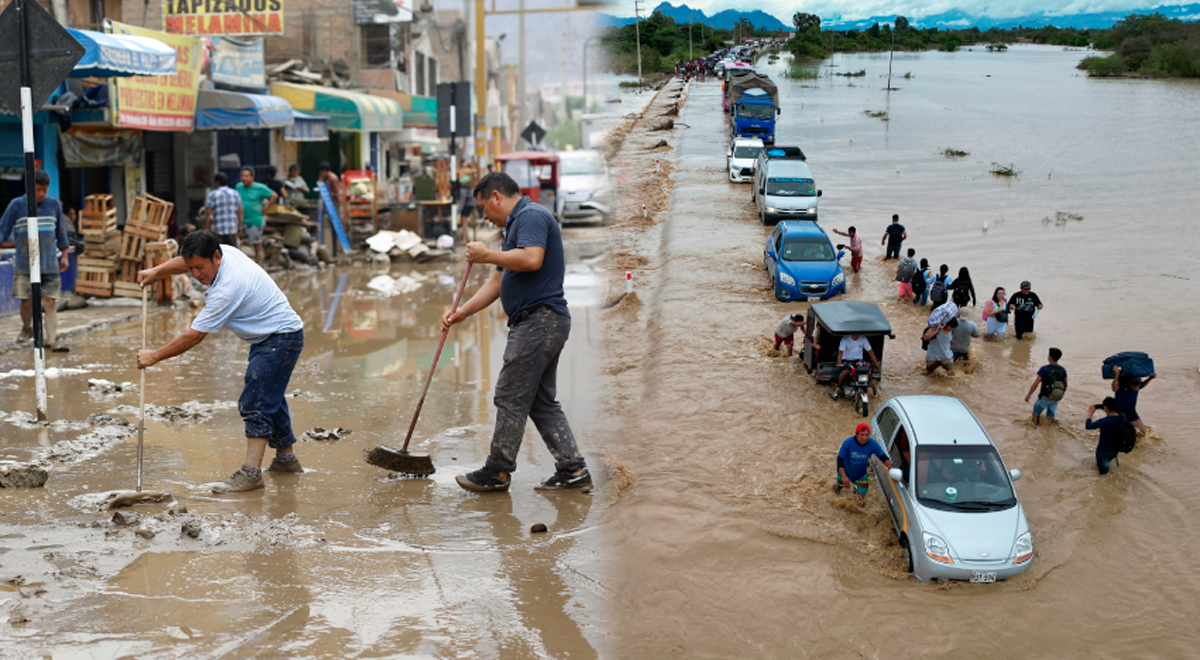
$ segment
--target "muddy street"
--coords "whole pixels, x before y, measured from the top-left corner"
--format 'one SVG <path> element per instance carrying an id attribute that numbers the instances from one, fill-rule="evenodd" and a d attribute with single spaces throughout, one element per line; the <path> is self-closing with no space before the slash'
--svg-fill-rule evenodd
<path id="1" fill-rule="evenodd" d="M 802 146 L 823 196 L 820 201 L 822 227 L 863 230 L 867 257 L 861 274 L 848 273 L 848 299 L 878 303 L 896 331 L 886 349 L 879 398 L 924 393 L 959 397 L 976 413 L 1009 466 L 1025 473 L 1016 485 L 1037 549 L 1031 569 L 1014 579 L 991 585 L 917 583 L 906 572 L 890 517 L 874 483 L 863 510 L 832 492 L 836 449 L 859 420 L 847 402 L 831 402 L 796 360 L 776 356 L 769 337 L 780 318 L 807 305 L 774 301 L 762 260 L 766 235 L 749 200 L 749 186 L 727 183 L 724 170 L 728 130 L 718 82 L 693 82 L 670 139 L 673 168 L 669 210 L 649 226 L 632 221 L 618 227 L 612 243 L 640 267 L 640 308 L 610 317 L 609 337 L 642 337 L 640 342 L 610 342 L 613 383 L 604 395 L 631 412 L 616 424 L 613 454 L 635 472 L 638 484 L 612 509 L 608 537 L 616 567 L 613 629 L 619 657 L 960 657 L 964 652 L 996 657 L 1189 657 L 1193 652 L 1200 580 L 1185 553 L 1195 536 L 1194 439 L 1187 410 L 1200 391 L 1193 340 L 1158 323 L 1163 316 L 1194 318 L 1195 263 L 1134 258 L 1164 234 L 1192 243 L 1196 234 L 1185 226 L 1187 187 L 1167 163 L 1182 156 L 1179 96 L 1196 100 L 1200 89 L 1190 82 L 1160 88 L 1097 85 L 1073 72 L 1072 53 L 1030 47 L 994 65 L 983 53 L 910 55 L 896 65 L 913 74 L 891 98 L 884 92 L 887 56 L 845 55 L 807 81 L 784 80 L 786 58 L 768 72 L 780 85 L 783 111 L 777 144 Z M 900 214 L 919 257 L 971 268 L 982 303 L 995 287 L 1031 279 L 1046 305 L 1032 340 L 976 343 L 971 366 L 952 377 L 925 377 L 919 338 L 927 312 L 895 301 L 894 262 L 884 265 L 880 237 L 893 212 Z M 1141 399 L 1152 430 L 1109 477 L 1097 478 L 1093 456 L 1096 435 L 1083 429 L 1084 410 L 1109 390 L 1098 374 L 1102 358 L 1121 350 L 1144 350 L 1157 357 L 1161 388 Z M 1032 426 L 1023 396 L 1050 346 L 1060 346 L 1073 380 L 1056 425 Z M 1095 157 L 1094 131 L 1116 121 L 1133 93 L 1142 95 L 1134 130 L 1113 136 L 1102 148 L 1130 155 L 1132 171 Z M 663 133 L 634 133 L 625 142 L 634 167 L 650 177 L 654 157 L 646 148 Z M 988 175 L 989 162 L 1012 158 L 1028 171 L 1014 181 Z M 1140 191 L 1136 215 L 1112 184 L 1125 174 Z M 959 144 L 973 156 L 956 162 L 938 152 Z M 866 69 L 866 80 L 835 78 L 829 71 Z M 1086 220 L 1054 222 L 1055 210 L 1070 209 Z M 888 108 L 889 123 L 864 114 Z"/>
<path id="2" fill-rule="evenodd" d="M 532 487 L 555 470 L 531 424 L 513 492 L 497 498 L 464 493 L 453 476 L 483 464 L 492 430 L 491 393 L 507 337 L 502 311 L 488 310 L 454 329 L 447 343 L 413 438 L 413 450 L 431 453 L 439 471 L 429 479 L 396 478 L 363 462 L 365 450 L 402 441 L 440 337 L 439 316 L 451 304 L 463 262 L 418 266 L 357 266 L 280 276 L 279 282 L 306 324 L 306 343 L 289 396 L 305 474 L 267 477 L 267 489 L 229 497 L 204 494 L 194 487 L 223 479 L 240 464 L 245 442 L 237 405 L 248 348 L 231 333 L 215 333 L 194 350 L 147 371 L 146 488 L 170 492 L 176 502 L 129 507 L 135 519 L 114 521 L 101 500 L 107 491 L 134 488 L 138 394 L 133 352 L 140 342 L 140 320 L 90 334 L 65 356 L 55 355 L 48 393 L 56 421 L 45 428 L 34 423 L 26 352 L 3 355 L 3 457 L 12 460 L 45 460 L 51 479 L 42 489 L 0 489 L 0 587 L 5 622 L 0 641 L 5 658 L 364 657 L 596 657 L 604 628 L 602 605 L 610 598 L 598 537 L 606 493 L 535 493 Z M 595 438 L 603 421 L 590 391 L 600 345 L 596 321 L 601 291 L 592 265 L 603 249 L 600 227 L 567 228 L 569 266 L 566 287 L 576 325 L 563 360 L 560 395 L 585 451 L 599 469 L 604 462 Z M 160 346 L 187 326 L 194 309 L 157 312 L 150 320 L 149 343 Z M 467 287 L 475 289 L 486 275 L 480 272 Z"/>

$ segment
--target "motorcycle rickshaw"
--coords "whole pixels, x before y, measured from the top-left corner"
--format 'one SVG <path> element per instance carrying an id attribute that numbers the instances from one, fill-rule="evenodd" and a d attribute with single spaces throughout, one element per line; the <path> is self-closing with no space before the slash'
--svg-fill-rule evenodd
<path id="1" fill-rule="evenodd" d="M 500 155 L 496 159 L 499 168 L 513 178 L 521 189 L 522 194 L 529 196 L 531 201 L 545 207 L 554 217 L 560 221 L 558 210 L 560 159 L 554 152 L 524 151 Z"/>
<path id="2" fill-rule="evenodd" d="M 853 301 L 832 301 L 809 305 L 807 314 L 802 358 L 806 370 L 813 375 L 818 384 L 832 384 L 836 387 L 842 370 L 837 364 L 840 340 L 844 337 L 857 334 L 868 340 L 882 368 L 885 338 L 895 339 L 889 322 L 876 304 Z M 865 358 L 856 364 L 846 363 L 852 371 L 843 384 L 840 394 L 854 402 L 855 410 L 865 417 L 869 414 L 869 389 L 871 394 L 877 394 L 876 383 L 883 375 Z"/>

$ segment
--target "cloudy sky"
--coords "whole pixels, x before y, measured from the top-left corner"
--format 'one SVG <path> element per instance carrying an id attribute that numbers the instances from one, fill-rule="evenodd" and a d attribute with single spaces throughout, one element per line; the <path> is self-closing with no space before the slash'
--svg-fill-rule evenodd
<path id="1" fill-rule="evenodd" d="M 841 16 L 848 19 L 897 14 L 912 17 L 921 17 L 958 9 L 970 14 L 1000 18 L 1044 12 L 1052 14 L 1072 14 L 1154 7 L 1165 5 L 1190 4 L 1196 0 L 918 0 L 795 0 L 791 2 L 765 2 L 749 0 L 671 0 L 676 6 L 683 4 L 705 11 L 709 15 L 727 9 L 751 10 L 762 9 L 788 24 L 792 14 L 797 11 L 814 13 L 823 17 Z M 634 2 L 622 0 L 614 3 L 607 13 L 622 16 L 633 16 Z M 653 10 L 660 0 L 651 0 L 644 5 Z"/>

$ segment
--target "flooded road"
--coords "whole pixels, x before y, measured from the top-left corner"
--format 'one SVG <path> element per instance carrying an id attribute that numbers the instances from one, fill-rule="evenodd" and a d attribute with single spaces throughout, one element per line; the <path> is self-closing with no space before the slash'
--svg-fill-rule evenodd
<path id="1" fill-rule="evenodd" d="M 248 348 L 229 332 L 212 334 L 198 348 L 147 371 L 146 487 L 168 491 L 189 510 L 171 516 L 165 504 L 133 507 L 143 521 L 123 528 L 97 507 L 101 492 L 134 487 L 138 393 L 132 353 L 140 342 L 140 321 L 92 334 L 50 365 L 60 368 L 50 385 L 50 410 L 60 420 L 47 429 L 29 423 L 32 379 L 23 374 L 25 352 L 3 356 L 4 417 L 0 455 L 8 459 L 49 458 L 54 469 L 44 490 L 0 490 L 0 598 L 6 623 L 0 624 L 0 656 L 7 658 L 194 658 L 597 657 L 608 590 L 598 539 L 605 493 L 535 493 L 532 487 L 555 471 L 531 424 L 512 492 L 495 498 L 470 495 L 454 484 L 454 475 L 480 466 L 487 453 L 493 421 L 490 401 L 507 334 L 499 304 L 453 329 L 413 437 L 414 450 L 431 453 L 439 471 L 429 479 L 395 479 L 362 461 L 365 450 L 402 441 L 440 336 L 439 316 L 451 303 L 464 264 L 460 262 L 420 266 L 360 266 L 281 276 L 280 284 L 306 323 L 306 346 L 290 385 L 296 434 L 317 427 L 352 431 L 340 440 L 301 439 L 296 448 L 307 474 L 266 477 L 267 489 L 237 496 L 208 496 L 191 491 L 193 486 L 222 479 L 239 466 L 245 445 L 237 404 Z M 602 420 L 588 386 L 597 371 L 599 286 L 591 265 L 603 249 L 600 228 L 569 228 L 567 291 L 575 324 L 562 361 L 560 396 L 587 457 L 600 469 L 604 456 L 594 439 Z M 185 328 L 194 311 L 179 309 L 152 316 L 148 343 L 160 346 Z M 380 275 L 392 276 L 402 293 L 388 296 L 367 286 Z M 126 387 L 107 394 L 87 382 L 100 377 Z M 196 539 L 180 532 L 188 520 L 200 524 Z M 135 535 L 134 527 L 154 532 L 153 539 Z M 472 292 L 487 275 L 476 270 Z M 530 533 L 541 522 L 549 533 Z"/>
<path id="2" fill-rule="evenodd" d="M 615 565 L 614 657 L 695 658 L 766 657 L 860 658 L 1042 657 L 1191 658 L 1200 639 L 1200 574 L 1187 552 L 1197 541 L 1196 439 L 1192 409 L 1200 394 L 1200 352 L 1190 328 L 1197 319 L 1197 233 L 1190 225 L 1200 113 L 1200 86 L 1193 82 L 1089 81 L 1072 68 L 1082 54 L 1047 48 L 1013 48 L 1007 53 L 924 53 L 897 59 L 898 92 L 885 93 L 887 56 L 841 55 L 814 80 L 781 81 L 786 58 L 769 70 L 784 97 L 778 144 L 802 146 L 821 190 L 821 224 L 828 229 L 856 225 L 866 238 L 864 272 L 849 276 L 847 299 L 878 302 L 897 332 L 886 348 L 880 398 L 920 393 L 958 396 L 978 415 L 1009 465 L 1025 474 L 1016 487 L 1033 532 L 1036 556 L 1029 572 L 996 585 L 921 584 L 908 577 L 883 501 L 874 486 L 863 511 L 831 493 L 836 450 L 858 420 L 848 404 L 831 402 L 796 361 L 771 356 L 768 336 L 783 315 L 806 307 L 774 301 L 761 263 L 766 233 L 752 210 L 748 187 L 726 183 L 723 170 L 727 131 L 717 82 L 694 83 L 672 136 L 675 185 L 668 212 L 651 229 L 629 225 L 613 243 L 640 261 L 640 311 L 613 319 L 608 335 L 642 338 L 612 349 L 614 384 L 605 394 L 631 412 L 617 426 L 614 455 L 637 474 L 637 485 L 613 508 L 608 532 Z M 1029 278 L 1045 304 L 1033 340 L 977 344 L 974 372 L 927 379 L 917 338 L 925 323 L 922 311 L 895 301 L 894 262 L 884 266 L 880 239 L 892 213 L 899 213 L 918 256 L 952 267 L 969 266 L 981 297 Z M 1085 409 L 1108 393 L 1098 369 L 1105 355 L 1139 349 L 1155 356 L 1160 377 L 1142 397 L 1140 409 L 1152 431 L 1107 479 L 1094 472 L 1095 433 L 1082 430 Z M 1032 427 L 1024 395 L 1051 345 L 1062 348 L 1072 386 L 1059 410 L 1060 426 Z M 1014 163 L 1021 175 L 1006 180 L 989 174 L 992 162 Z M 1056 210 L 1079 214 L 1084 220 L 1057 223 Z M 945 147 L 971 152 L 960 160 L 939 155 Z M 870 118 L 863 111 L 888 111 L 891 122 Z M 829 73 L 862 70 L 866 76 L 846 79 Z"/>

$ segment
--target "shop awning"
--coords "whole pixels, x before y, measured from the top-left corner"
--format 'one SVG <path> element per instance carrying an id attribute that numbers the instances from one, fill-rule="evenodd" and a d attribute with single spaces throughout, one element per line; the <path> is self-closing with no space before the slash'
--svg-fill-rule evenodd
<path id="1" fill-rule="evenodd" d="M 87 50 L 70 75 L 77 78 L 90 77 L 155 76 L 176 75 L 176 50 L 166 44 L 153 38 L 127 35 L 117 35 L 66 28 Z"/>
<path id="2" fill-rule="evenodd" d="M 286 100 L 295 109 L 309 114 L 329 117 L 328 130 L 376 132 L 385 131 L 397 131 L 403 129 L 403 112 L 400 104 L 393 100 L 345 90 L 278 82 L 271 85 L 271 93 Z"/>
<path id="3" fill-rule="evenodd" d="M 406 112 L 404 118 L 404 125 L 408 127 L 436 128 L 437 124 L 437 99 L 432 97 L 414 96 L 411 97 L 411 111 Z"/>
<path id="4" fill-rule="evenodd" d="M 329 117 L 309 115 L 292 110 L 293 124 L 284 128 L 284 137 L 286 141 L 305 142 L 316 142 L 328 140 Z"/>
<path id="5" fill-rule="evenodd" d="M 195 128 L 199 130 L 217 130 L 271 128 L 289 126 L 292 122 L 292 109 L 284 99 L 274 96 L 215 90 L 199 90 L 195 123 Z"/>

